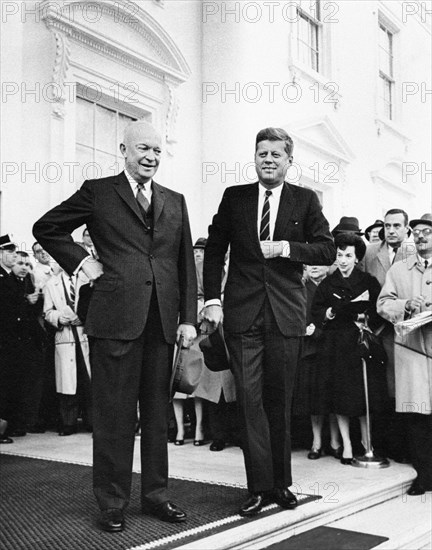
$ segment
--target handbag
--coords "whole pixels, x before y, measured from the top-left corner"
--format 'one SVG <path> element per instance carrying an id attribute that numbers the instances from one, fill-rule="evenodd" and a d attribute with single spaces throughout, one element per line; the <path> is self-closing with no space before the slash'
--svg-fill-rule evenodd
<path id="1" fill-rule="evenodd" d="M 199 337 L 195 340 L 191 347 L 187 348 L 183 348 L 183 337 L 181 337 L 177 345 L 172 371 L 170 383 L 170 397 L 171 401 L 176 392 L 184 393 L 189 395 L 193 393 L 199 384 L 204 365 L 203 355 L 196 342 L 201 338 Z"/>
<path id="2" fill-rule="evenodd" d="M 204 356 L 204 361 L 207 368 L 213 372 L 219 372 L 230 369 L 230 356 L 225 341 L 222 323 L 219 323 L 217 330 L 202 340 L 199 344 L 199 346 Z"/>
<path id="3" fill-rule="evenodd" d="M 358 342 L 361 357 L 366 360 L 372 360 L 383 364 L 387 362 L 387 355 L 380 338 L 368 327 L 367 316 L 365 316 L 365 323 L 358 327 L 360 332 Z"/>

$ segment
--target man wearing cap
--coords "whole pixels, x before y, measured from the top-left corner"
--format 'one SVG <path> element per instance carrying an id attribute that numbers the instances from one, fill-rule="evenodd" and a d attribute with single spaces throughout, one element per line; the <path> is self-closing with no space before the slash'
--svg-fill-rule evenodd
<path id="1" fill-rule="evenodd" d="M 381 220 L 377 219 L 374 223 L 367 227 L 365 231 L 365 236 L 369 243 L 381 243 L 380 233 L 382 228 L 384 227 L 384 222 Z"/>
<path id="2" fill-rule="evenodd" d="M 162 153 L 162 136 L 150 123 L 139 120 L 131 123 L 126 128 L 120 150 L 125 160 L 125 171 L 116 176 L 86 181 L 74 195 L 43 216 L 34 226 L 34 236 L 71 277 L 81 268 L 94 288 L 86 317 L 85 328 L 90 344 L 93 397 L 93 488 L 100 509 L 99 526 L 110 533 L 124 530 L 124 512 L 130 497 L 137 400 L 140 406 L 141 440 L 141 499 L 142 511 L 164 521 L 179 522 L 186 520 L 186 513 L 170 501 L 168 495 L 167 416 L 169 401 L 169 385 L 174 344 L 181 336 L 188 347 L 196 336 L 196 275 L 186 202 L 183 195 L 156 183 L 153 178 L 159 166 Z M 72 239 L 71 232 L 85 224 L 99 256 L 98 261 Z"/>
<path id="3" fill-rule="evenodd" d="M 409 234 L 408 215 L 403 209 L 390 209 L 384 216 L 384 227 L 379 231 L 382 242 L 370 244 L 367 248 L 363 264 L 361 268 L 376 278 L 382 287 L 385 281 L 386 275 L 392 264 L 401 261 L 406 254 L 407 238 Z M 394 350 L 394 333 L 393 328 L 390 324 L 386 324 L 381 333 L 383 343 L 387 356 L 386 372 L 388 395 L 391 401 L 387 415 L 383 414 L 381 418 L 377 418 L 373 428 L 376 435 L 376 445 L 386 447 L 380 450 L 383 455 L 387 454 L 399 462 L 406 462 L 410 459 L 406 443 L 406 438 L 404 426 L 404 418 L 395 415 L 393 404 L 395 397 Z"/>
<path id="4" fill-rule="evenodd" d="M 3 317 L 5 312 L 4 307 L 0 307 L 0 418 L 2 421 L 2 429 L 0 435 L 0 444 L 9 444 L 14 442 L 8 435 L 7 426 L 7 417 L 9 413 L 6 406 L 9 401 L 9 392 L 8 383 L 10 375 L 5 358 L 7 342 L 6 334 L 1 329 L 6 327 L 6 319 Z M 11 279 L 12 268 L 17 259 L 16 246 L 12 241 L 9 235 L 4 235 L 0 237 L 0 293 L 4 295 L 9 292 L 9 290 L 12 286 L 12 277 Z"/>
<path id="5" fill-rule="evenodd" d="M 288 487 L 292 484 L 290 419 L 291 403 L 301 339 L 306 330 L 306 292 L 302 277 L 304 264 L 329 265 L 334 261 L 335 251 L 328 224 L 315 193 L 308 189 L 286 183 L 285 175 L 292 162 L 293 141 L 284 129 L 267 128 L 259 131 L 255 141 L 255 164 L 259 181 L 253 184 L 236 186 L 226 189 L 218 210 L 210 227 L 204 260 L 205 320 L 214 328 L 224 319 L 224 328 L 235 380 L 242 432 L 242 445 L 250 496 L 240 509 L 240 516 L 251 516 L 259 513 L 263 506 L 272 501 L 284 508 L 291 509 L 297 507 L 297 499 Z M 220 299 L 222 272 L 228 247 L 230 247 L 230 262 L 224 296 L 223 316 Z"/>
<path id="6" fill-rule="evenodd" d="M 408 491 L 408 495 L 419 495 L 432 490 L 432 322 L 418 327 L 411 332 L 403 331 L 395 334 L 396 410 L 407 416 L 407 422 L 412 463 L 417 473 L 417 477 Z M 406 254 L 403 260 L 393 265 L 387 273 L 385 283 L 378 299 L 377 308 L 379 314 L 393 324 L 411 318 L 419 313 L 432 311 L 432 213 L 426 213 L 421 218 L 412 220 L 410 224 L 413 232 L 415 246 L 411 244 L 406 250 Z"/>

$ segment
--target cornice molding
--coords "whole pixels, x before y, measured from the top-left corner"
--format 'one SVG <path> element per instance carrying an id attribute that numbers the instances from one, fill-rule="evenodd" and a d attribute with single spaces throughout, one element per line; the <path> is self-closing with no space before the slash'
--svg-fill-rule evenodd
<path id="1" fill-rule="evenodd" d="M 139 71 L 143 71 L 159 79 L 163 79 L 168 75 L 177 85 L 184 81 L 190 76 L 191 72 L 185 59 L 171 38 L 161 25 L 142 9 L 138 2 L 134 3 L 127 0 L 116 0 L 115 4 L 106 0 L 91 1 L 85 0 L 66 0 L 60 5 L 47 0 L 43 0 L 39 5 L 41 17 L 52 32 L 59 31 L 71 39 L 88 47 L 107 57 L 114 59 Z M 82 23 L 82 18 L 78 22 L 76 14 L 80 10 L 86 14 L 93 12 L 98 17 L 108 17 L 117 23 L 135 30 L 155 53 L 155 59 L 151 59 L 137 52 L 131 50 L 109 37 L 94 30 L 95 26 L 93 21 L 93 28 Z"/>

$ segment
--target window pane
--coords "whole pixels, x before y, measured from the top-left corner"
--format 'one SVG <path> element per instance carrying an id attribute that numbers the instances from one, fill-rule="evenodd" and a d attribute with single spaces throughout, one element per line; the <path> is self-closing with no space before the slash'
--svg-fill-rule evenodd
<path id="1" fill-rule="evenodd" d="M 95 140 L 96 149 L 109 153 L 114 153 L 117 147 L 116 140 L 116 113 L 99 105 L 96 105 L 96 121 L 95 125 L 96 135 L 96 142 Z"/>
<path id="2" fill-rule="evenodd" d="M 76 141 L 81 144 L 93 147 L 93 126 L 94 108 L 94 104 L 78 97 L 76 99 Z"/>
<path id="3" fill-rule="evenodd" d="M 102 177 L 111 176 L 116 174 L 121 171 L 122 167 L 120 167 L 116 159 L 116 155 L 104 153 L 105 152 L 96 151 L 95 160 Z"/>
<path id="4" fill-rule="evenodd" d="M 124 131 L 127 125 L 131 122 L 137 119 L 135 119 L 123 114 L 119 113 L 118 118 L 118 135 L 117 140 L 119 145 L 122 142 L 123 138 Z"/>
<path id="5" fill-rule="evenodd" d="M 82 182 L 86 179 L 100 177 L 94 163 L 93 154 L 93 150 L 87 147 L 84 147 L 78 144 L 77 143 L 76 150 L 76 160 L 80 165 L 74 169 L 75 181 L 77 187 L 81 186 Z"/>

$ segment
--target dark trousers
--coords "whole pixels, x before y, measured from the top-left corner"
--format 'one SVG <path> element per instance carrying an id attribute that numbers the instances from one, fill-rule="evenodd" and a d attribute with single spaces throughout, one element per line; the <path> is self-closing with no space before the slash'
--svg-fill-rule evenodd
<path id="1" fill-rule="evenodd" d="M 86 366 L 81 347 L 78 343 L 76 346 L 76 359 L 77 385 L 76 394 L 72 395 L 63 394 L 59 393 L 59 410 L 63 427 L 75 427 L 80 410 L 82 410 L 84 423 L 89 429 L 92 425 L 92 400 L 91 381 Z"/>
<path id="2" fill-rule="evenodd" d="M 417 473 L 419 483 L 427 490 L 432 491 L 432 414 L 401 413 L 407 415 L 407 424 L 409 439 L 411 457 L 413 466 Z"/>
<path id="3" fill-rule="evenodd" d="M 138 339 L 130 341 L 90 338 L 92 374 L 93 400 L 93 487 L 100 509 L 115 508 L 125 509 L 129 501 L 131 484 L 137 401 L 140 407 L 141 441 L 141 497 L 143 509 L 167 501 L 168 466 L 167 429 L 170 378 L 173 352 L 173 346 L 165 342 L 157 302 L 153 296 L 145 329 Z"/>
<path id="4" fill-rule="evenodd" d="M 18 340 L 7 343 L 0 352 L 0 417 L 8 421 L 8 433 L 16 429 L 26 429 L 26 426 L 37 425 L 43 384 L 43 362 L 41 348 L 31 339 Z"/>
<path id="5" fill-rule="evenodd" d="M 256 492 L 288 487 L 292 484 L 291 463 L 291 442 L 290 429 L 292 396 L 296 370 L 300 347 L 300 338 L 291 338 L 283 336 L 279 329 L 268 301 L 266 300 L 260 314 L 247 332 L 241 334 L 227 333 L 227 344 L 231 355 L 232 367 L 235 379 L 240 418 L 241 436 L 249 492 Z"/>
<path id="6" fill-rule="evenodd" d="M 238 441 L 238 423 L 237 402 L 226 403 L 222 390 L 220 399 L 218 403 L 207 401 L 208 410 L 209 426 L 212 438 L 220 440 L 234 442 Z"/>

